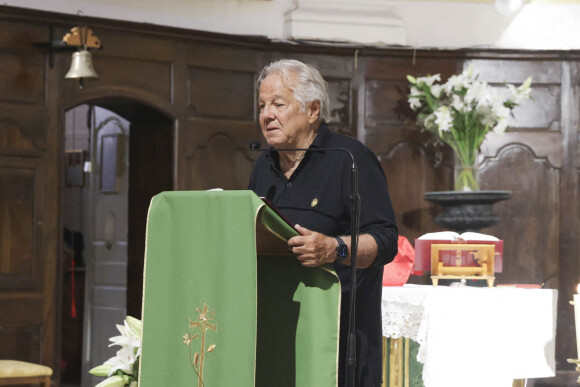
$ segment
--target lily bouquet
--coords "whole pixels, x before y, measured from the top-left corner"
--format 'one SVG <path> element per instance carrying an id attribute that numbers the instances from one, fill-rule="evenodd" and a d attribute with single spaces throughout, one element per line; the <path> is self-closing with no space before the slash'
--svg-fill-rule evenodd
<path id="1" fill-rule="evenodd" d="M 480 146 L 489 132 L 503 133 L 507 129 L 512 109 L 530 97 L 532 77 L 527 78 L 518 88 L 510 84 L 506 84 L 504 88 L 493 87 L 482 81 L 478 80 L 478 75 L 474 73 L 471 65 L 459 75 L 452 75 L 445 83 L 441 83 L 440 74 L 426 77 L 414 77 L 408 74 L 407 78 L 411 85 L 408 101 L 411 109 L 417 113 L 417 122 L 424 128 L 438 136 L 440 140 L 451 146 L 460 164 L 460 170 L 455 177 L 455 190 L 462 191 L 479 190 L 479 184 L 474 176 L 472 167 L 475 163 Z"/>
<path id="2" fill-rule="evenodd" d="M 94 387 L 121 387 L 125 386 L 132 387 L 136 387 L 138 379 L 139 359 L 141 352 L 141 342 L 142 322 L 128 315 L 123 325 L 116 325 L 121 335 L 108 339 L 112 342 L 109 346 L 117 345 L 121 347 L 114 356 L 109 359 L 103 364 L 94 368 L 89 371 L 92 375 L 107 377 L 107 379 L 99 383 Z"/>

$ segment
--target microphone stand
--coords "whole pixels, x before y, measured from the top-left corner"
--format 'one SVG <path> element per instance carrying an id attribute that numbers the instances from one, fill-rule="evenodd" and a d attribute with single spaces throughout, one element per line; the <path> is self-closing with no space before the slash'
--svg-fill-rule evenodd
<path id="1" fill-rule="evenodd" d="M 356 294 L 357 276 L 356 267 L 358 247 L 360 209 L 360 196 L 358 190 L 358 169 L 353 155 L 347 148 L 308 148 L 260 149 L 260 143 L 256 141 L 252 141 L 249 145 L 250 150 L 264 152 L 287 151 L 321 152 L 326 151 L 334 151 L 338 150 L 347 152 L 351 158 L 352 164 L 350 176 L 351 184 L 351 283 L 350 296 L 349 319 L 346 353 L 346 368 L 345 379 L 347 387 L 356 387 L 356 312 L 355 308 L 356 304 Z"/>

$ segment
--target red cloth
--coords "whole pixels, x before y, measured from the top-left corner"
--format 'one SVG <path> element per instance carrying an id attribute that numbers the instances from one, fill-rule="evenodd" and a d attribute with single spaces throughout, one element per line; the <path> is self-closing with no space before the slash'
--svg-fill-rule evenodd
<path id="1" fill-rule="evenodd" d="M 401 286 L 406 283 L 412 271 L 415 257 L 415 250 L 407 238 L 400 235 L 398 237 L 398 253 L 392 262 L 384 266 L 383 282 L 383 286 Z"/>

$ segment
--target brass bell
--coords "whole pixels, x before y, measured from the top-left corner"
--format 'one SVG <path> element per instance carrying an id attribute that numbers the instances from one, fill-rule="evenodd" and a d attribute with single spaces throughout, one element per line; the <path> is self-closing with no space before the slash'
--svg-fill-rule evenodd
<path id="1" fill-rule="evenodd" d="M 87 49 L 83 49 L 74 53 L 70 69 L 64 78 L 98 78 L 98 75 L 94 69 L 92 61 L 92 55 Z"/>

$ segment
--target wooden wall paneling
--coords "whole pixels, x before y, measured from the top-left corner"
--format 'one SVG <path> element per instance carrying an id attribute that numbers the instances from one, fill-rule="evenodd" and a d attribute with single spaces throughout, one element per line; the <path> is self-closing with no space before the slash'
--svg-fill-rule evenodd
<path id="1" fill-rule="evenodd" d="M 2 344 L 0 347 L 0 359 L 6 359 L 24 361 L 37 363 L 41 362 L 42 345 L 43 331 L 42 322 L 39 317 L 36 321 L 21 321 L 17 326 L 0 324 L 0 341 Z M 8 309 L 7 304 L 1 303 L 0 308 L 7 307 L 7 309 L 2 309 L 3 311 Z M 12 306 L 11 310 L 18 310 Z M 41 305 L 36 305 L 38 309 Z"/>
<path id="2" fill-rule="evenodd" d="M 446 76 L 453 73 L 458 66 L 458 59 L 441 59 L 425 57 L 414 61 L 409 52 L 408 57 L 373 57 L 365 58 L 361 64 L 364 78 L 361 87 L 362 96 L 359 106 L 359 113 L 363 116 L 359 125 L 363 125 L 364 135 L 358 137 L 380 150 L 383 147 L 390 148 L 396 145 L 396 143 L 410 136 L 417 138 L 417 129 L 412 112 L 408 105 L 407 98 L 409 91 L 409 84 L 406 78 L 408 74 L 423 76 L 436 72 Z M 425 143 L 429 142 L 430 133 L 422 136 Z M 367 141 L 366 137 L 372 137 L 372 141 Z M 383 136 L 380 141 L 376 136 Z"/>
<path id="3" fill-rule="evenodd" d="M 38 291 L 42 289 L 42 267 L 44 263 L 39 224 L 41 224 L 43 217 L 43 212 L 40 207 L 42 184 L 41 176 L 42 172 L 40 160 L 31 158 L 14 158 L 0 157 L 0 207 L 0 289 L 15 291 L 33 290 Z"/>
<path id="4" fill-rule="evenodd" d="M 2 259 L 5 277 L 1 279 L 0 304 L 3 348 L 2 357 L 39 362 L 56 368 L 57 353 L 55 349 L 57 309 L 56 294 L 58 248 L 60 237 L 58 224 L 59 216 L 59 173 L 57 116 L 55 107 L 57 103 L 52 92 L 58 93 L 58 85 L 54 84 L 51 71 L 48 67 L 48 54 L 32 46 L 37 42 L 47 42 L 50 34 L 48 26 L 20 21 L 0 20 L 0 65 L 3 69 L 0 79 L 2 85 L 0 117 L 0 160 L 3 175 L 0 189 L 3 193 L 2 205 L 11 207 L 3 210 L 2 233 L 5 237 L 2 241 Z M 19 262 L 16 266 L 12 257 Z"/>
<path id="5" fill-rule="evenodd" d="M 26 105 L 43 106 L 45 101 L 43 92 L 44 76 L 44 57 L 40 51 L 20 50 L 3 50 L 0 54 L 0 65 L 3 70 L 0 74 L 0 82 L 3 86 L 0 90 L 0 101 L 5 102 L 17 103 Z"/>
<path id="6" fill-rule="evenodd" d="M 93 32 L 102 42 L 102 50 L 91 50 L 95 70 L 100 78 L 96 79 L 86 78 L 84 90 L 80 90 L 78 81 L 73 79 L 66 79 L 63 84 L 62 97 L 66 108 L 71 108 L 79 104 L 102 98 L 111 98 L 115 97 L 129 99 L 162 109 L 166 113 L 174 114 L 175 90 L 175 73 L 174 60 L 177 43 L 170 39 L 163 39 L 145 34 L 141 35 L 129 32 L 121 33 L 114 26 L 100 26 L 92 27 Z M 70 67 L 72 55 L 67 53 L 58 54 L 65 63 L 58 69 L 60 78 L 64 78 Z M 66 31 L 66 27 L 58 31 Z"/>
<path id="7" fill-rule="evenodd" d="M 560 171 L 543 158 L 539 158 L 529 147 L 521 144 L 511 144 L 500 150 L 495 157 L 487 159 L 481 167 L 482 189 L 495 189 L 512 191 L 512 198 L 496 204 L 493 211 L 501 218 L 499 224 L 482 232 L 491 234 L 504 240 L 503 272 L 497 275 L 496 283 L 528 283 L 539 284 L 546 283 L 546 287 L 557 288 L 558 261 L 554 259 L 558 254 L 559 236 L 559 210 L 558 199 L 560 187 Z"/>
<path id="8" fill-rule="evenodd" d="M 440 179 L 442 168 L 434 168 L 433 163 L 420 143 L 409 141 L 402 141 L 392 148 L 388 154 L 379 153 L 378 156 L 387 176 L 391 196 L 399 228 L 399 234 L 406 237 L 413 243 L 415 238 L 417 238 L 426 232 L 431 232 L 442 228 L 434 223 L 434 217 L 437 213 L 434 207 L 429 205 L 424 199 L 424 193 L 431 191 L 441 191 L 447 189 L 445 179 Z"/>
<path id="9" fill-rule="evenodd" d="M 559 368 L 573 370 L 572 364 L 567 363 L 566 359 L 577 357 L 574 339 L 576 332 L 574 332 L 574 314 L 569 302 L 577 291 L 576 287 L 580 280 L 580 259 L 578 234 L 580 236 L 580 224 L 577 219 L 580 211 L 578 184 L 578 166 L 580 162 L 578 155 L 580 124 L 580 62 L 562 61 L 562 108 L 562 133 L 563 137 L 562 148 L 562 176 L 559 199 L 560 209 L 560 215 L 559 274 L 558 324 L 557 347 L 557 360 Z"/>
<path id="10" fill-rule="evenodd" d="M 330 117 L 327 123 L 333 131 L 357 138 L 355 107 L 356 103 L 356 92 L 351 78 L 325 77 L 328 85 L 328 92 L 330 104 Z"/>
<path id="11" fill-rule="evenodd" d="M 211 118 L 219 118 L 246 121 L 253 121 L 255 109 L 254 96 L 255 83 L 254 78 L 254 72 L 216 69 L 193 67 L 189 67 L 189 103 L 196 113 L 196 117 Z"/>
<path id="12" fill-rule="evenodd" d="M 183 147 L 183 159 L 178 178 L 180 189 L 187 189 L 202 190 L 215 188 L 232 189 L 246 189 L 254 160 L 258 155 L 248 149 L 249 140 L 256 139 L 256 124 L 222 120 L 196 119 L 188 123 L 188 128 L 180 133 Z"/>
<path id="13" fill-rule="evenodd" d="M 184 49 L 187 65 L 193 67 L 221 70 L 230 70 L 242 72 L 250 72 L 254 73 L 261 69 L 262 54 L 257 45 L 257 47 L 236 44 L 233 40 L 228 43 L 224 42 L 215 45 L 210 42 L 185 42 Z"/>
<path id="14" fill-rule="evenodd" d="M 43 106 L 45 102 L 44 88 L 45 76 L 45 56 L 41 50 L 33 49 L 33 42 L 48 41 L 48 30 L 41 26 L 33 25 L 23 22 L 13 22 L 5 21 L 0 24 L 0 67 L 2 71 L 0 75 L 0 102 L 9 102 L 13 104 L 19 104 L 33 106 Z"/>
<path id="15" fill-rule="evenodd" d="M 433 203 L 425 201 L 424 192 L 449 190 L 452 185 L 452 174 L 451 153 L 446 147 L 434 148 L 431 144 L 434 137 L 416 126 L 407 102 L 407 97 L 409 90 L 406 74 L 425 75 L 434 69 L 444 74 L 450 74 L 458 67 L 457 60 L 447 59 L 443 60 L 422 58 L 413 65 L 413 58 L 408 57 L 365 58 L 364 102 L 360 108 L 364 113 L 364 141 L 378 155 L 387 176 L 400 234 L 407 237 L 412 243 L 416 237 L 428 232 L 438 231 L 442 228 L 433 222 L 438 210 Z"/>
<path id="16" fill-rule="evenodd" d="M 186 69 L 188 114 L 180 124 L 179 133 L 177 171 L 177 189 L 209 189 L 213 188 L 234 189 L 246 189 L 253 162 L 258 155 L 249 151 L 248 146 L 250 140 L 260 139 L 261 135 L 255 119 L 256 115 L 256 90 L 255 86 L 257 67 L 260 55 L 257 51 L 245 48 L 224 47 L 223 57 L 222 52 L 209 45 L 193 44 L 187 47 Z"/>
<path id="17" fill-rule="evenodd" d="M 482 189 L 509 189 L 513 191 L 513 199 L 496 204 L 496 211 L 501 219 L 499 224 L 491 229 L 490 234 L 503 236 L 505 243 L 504 273 L 498 276 L 498 282 L 546 282 L 546 286 L 559 289 L 557 352 L 557 368 L 571 368 L 565 363 L 566 353 L 572 353 L 571 344 L 574 334 L 570 328 L 573 317 L 561 298 L 571 298 L 572 283 L 577 281 L 577 250 L 565 252 L 562 247 L 573 244 L 571 234 L 578 235 L 578 224 L 570 219 L 570 210 L 578 212 L 577 202 L 567 199 L 578 195 L 570 173 L 570 127 L 577 127 L 577 120 L 571 112 L 578 110 L 571 107 L 575 102 L 578 107 L 578 97 L 572 86 L 574 82 L 570 67 L 559 61 L 546 61 L 488 59 L 472 61 L 482 79 L 499 86 L 503 81 L 516 84 L 533 75 L 532 100 L 515 109 L 513 123 L 504 135 L 491 134 L 482 147 L 484 158 L 481 176 Z"/>
<path id="18" fill-rule="evenodd" d="M 149 93 L 164 101 L 171 102 L 172 92 L 172 67 L 171 62 L 160 60 L 153 60 L 137 59 L 118 57 L 113 57 L 99 53 L 100 55 L 94 54 L 93 59 L 95 70 L 99 75 L 98 79 L 85 79 L 85 87 L 88 91 L 93 88 L 108 89 L 110 92 L 116 89 L 130 88 L 139 90 L 144 93 Z M 65 98 L 78 92 L 79 87 L 77 82 L 70 80 L 66 84 L 63 91 Z"/>
<path id="19" fill-rule="evenodd" d="M 0 154 L 16 156 L 33 157 L 41 157 L 42 150 L 46 149 L 46 138 L 42 123 L 47 111 L 42 107 L 31 107 L 18 105 L 0 104 Z"/>
<path id="20" fill-rule="evenodd" d="M 499 87 L 503 90 L 504 82 L 519 86 L 528 76 L 532 76 L 532 89 L 531 98 L 513 110 L 513 120 L 509 128 L 510 132 L 524 132 L 539 131 L 544 132 L 549 131 L 560 132 L 561 108 L 560 98 L 561 94 L 561 83 L 562 73 L 560 61 L 546 61 L 494 60 L 488 59 L 486 60 L 471 60 L 466 63 L 472 65 L 475 72 L 479 74 L 481 79 L 493 86 Z"/>
<path id="21" fill-rule="evenodd" d="M 562 147 L 563 137 L 560 131 L 555 132 L 547 130 L 545 131 L 521 131 L 516 128 L 508 128 L 508 131 L 502 134 L 490 132 L 481 147 L 481 151 L 480 156 L 482 164 L 486 158 L 495 156 L 501 149 L 507 145 L 515 143 L 526 145 L 533 149 L 535 154 L 539 158 L 544 158 L 552 165 L 557 168 L 562 168 Z"/>
<path id="22" fill-rule="evenodd" d="M 43 211 L 45 217 L 42 221 L 42 247 L 45 255 L 44 268 L 43 307 L 42 311 L 43 321 L 42 352 L 43 364 L 49 365 L 54 371 L 52 379 L 58 382 L 60 377 L 60 311 L 62 306 L 60 302 L 60 285 L 62 281 L 60 268 L 62 233 L 60 220 L 61 212 L 61 197 L 63 181 L 63 151 L 62 147 L 64 143 L 64 112 L 61 105 L 62 82 L 65 82 L 57 70 L 63 66 L 63 57 L 56 55 L 54 59 L 54 70 L 47 66 L 45 87 L 46 103 L 46 116 L 43 120 L 47 146 L 42 158 L 43 165 L 40 207 Z"/>
<path id="23" fill-rule="evenodd" d="M 440 51 L 434 50 L 409 50 L 402 53 L 399 52 L 395 55 L 377 55 L 368 58 L 365 67 L 367 78 L 374 79 L 381 79 L 402 81 L 407 82 L 406 76 L 411 75 L 415 77 L 426 76 L 440 74 L 442 81 L 446 81 L 450 76 L 462 71 L 462 64 L 463 62 L 461 53 Z"/>

